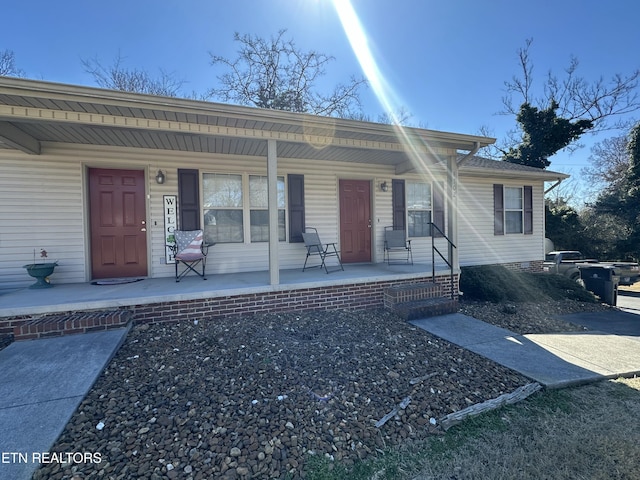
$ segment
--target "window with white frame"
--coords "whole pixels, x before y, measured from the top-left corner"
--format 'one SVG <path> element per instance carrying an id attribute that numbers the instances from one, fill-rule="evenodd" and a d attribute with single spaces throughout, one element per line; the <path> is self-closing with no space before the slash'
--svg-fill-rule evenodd
<path id="1" fill-rule="evenodd" d="M 523 233 L 523 216 L 524 212 L 523 199 L 523 189 L 520 187 L 504 187 L 504 207 L 505 229 L 505 233 L 509 234 L 514 233 Z"/>
<path id="2" fill-rule="evenodd" d="M 249 175 L 250 223 L 250 236 L 251 242 L 267 242 L 269 238 L 268 192 L 266 176 Z M 285 208 L 285 188 L 284 177 L 277 177 L 278 228 L 278 241 L 286 241 Z"/>
<path id="3" fill-rule="evenodd" d="M 203 173 L 203 193 L 204 227 L 205 240 L 209 243 L 244 243 L 243 212 L 243 198 L 242 175 L 232 174 Z"/>
<path id="4" fill-rule="evenodd" d="M 205 240 L 210 243 L 244 243 L 246 238 L 245 225 L 249 224 L 249 233 L 248 237 L 250 242 L 265 242 L 269 240 L 268 197 L 267 176 L 234 174 L 203 173 L 203 212 Z M 286 241 L 285 208 L 285 186 L 284 177 L 277 177 L 278 219 L 278 236 L 280 241 Z"/>
<path id="5" fill-rule="evenodd" d="M 425 237 L 431 235 L 432 209 L 432 191 L 430 183 L 418 182 L 406 182 L 406 196 L 408 231 L 408 237 Z"/>

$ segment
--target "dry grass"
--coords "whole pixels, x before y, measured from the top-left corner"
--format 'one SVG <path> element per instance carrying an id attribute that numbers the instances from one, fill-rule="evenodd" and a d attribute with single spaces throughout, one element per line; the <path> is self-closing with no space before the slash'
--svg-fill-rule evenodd
<path id="1" fill-rule="evenodd" d="M 604 382 L 561 391 L 546 392 L 542 395 L 515 407 L 494 413 L 491 418 L 478 418 L 474 423 L 463 427 L 455 434 L 462 437 L 460 447 L 451 451 L 435 465 L 428 460 L 424 472 L 415 479 L 448 478 L 464 479 L 481 478 L 504 479 L 616 479 L 640 478 L 638 463 L 640 456 L 640 430 L 637 425 L 640 414 L 640 379 L 635 379 Z M 483 423 L 488 423 L 489 429 L 484 432 Z"/>
<path id="2" fill-rule="evenodd" d="M 310 479 L 408 479 L 419 480 L 442 479 L 454 480 L 475 479 L 590 479 L 640 479 L 638 460 L 640 456 L 640 378 L 601 382 L 568 389 L 542 392 L 519 404 L 471 419 L 448 431 L 446 435 L 386 452 L 374 461 L 361 465 L 349 472 L 323 465 L 311 472 Z"/>

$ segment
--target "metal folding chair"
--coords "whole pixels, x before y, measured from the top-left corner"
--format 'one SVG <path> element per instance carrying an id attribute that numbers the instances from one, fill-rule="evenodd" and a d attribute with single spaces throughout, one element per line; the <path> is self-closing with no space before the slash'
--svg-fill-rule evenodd
<path id="1" fill-rule="evenodd" d="M 320 239 L 316 228 L 307 226 L 302 234 L 306 249 L 306 256 L 303 268 L 303 272 L 308 268 L 320 267 L 325 269 L 326 273 L 330 273 L 330 271 L 327 267 L 326 260 L 327 257 L 336 257 L 339 268 L 332 269 L 331 272 L 340 270 L 344 270 L 340 257 L 339 252 L 336 247 L 336 243 L 329 243 L 323 244 Z M 306 267 L 310 256 L 318 256 L 320 260 L 319 264 Z"/>
<path id="2" fill-rule="evenodd" d="M 411 240 L 406 238 L 406 234 L 404 230 L 394 230 L 393 227 L 385 227 L 384 234 L 384 259 L 388 265 L 397 264 L 413 264 L 413 260 L 411 248 Z M 392 264 L 392 254 L 395 258 Z M 402 258 L 402 262 L 397 258 Z"/>

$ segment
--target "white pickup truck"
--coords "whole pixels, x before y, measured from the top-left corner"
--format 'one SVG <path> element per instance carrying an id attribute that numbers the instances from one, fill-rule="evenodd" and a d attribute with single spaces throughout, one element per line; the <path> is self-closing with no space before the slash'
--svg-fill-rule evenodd
<path id="1" fill-rule="evenodd" d="M 568 277 L 573 280 L 578 280 L 580 277 L 579 265 L 591 266 L 596 265 L 613 267 L 616 276 L 619 276 L 619 285 L 632 285 L 640 279 L 640 267 L 638 263 L 634 262 L 603 262 L 593 259 L 587 259 L 580 251 L 553 251 L 546 254 L 543 264 L 543 271 L 546 272 L 560 274 Z"/>

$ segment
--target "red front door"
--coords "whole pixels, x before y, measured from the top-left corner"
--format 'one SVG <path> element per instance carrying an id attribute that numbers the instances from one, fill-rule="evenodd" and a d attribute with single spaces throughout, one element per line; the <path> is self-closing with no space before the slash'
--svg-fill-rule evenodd
<path id="1" fill-rule="evenodd" d="M 341 260 L 345 263 L 371 262 L 371 233 L 370 182 L 359 180 L 339 180 L 340 211 L 340 242 Z"/>
<path id="2" fill-rule="evenodd" d="M 146 207 L 145 202 L 145 176 L 142 170 L 129 170 L 99 169 L 91 168 L 89 173 L 91 259 L 92 275 L 93 279 L 122 277 L 147 276 Z"/>

